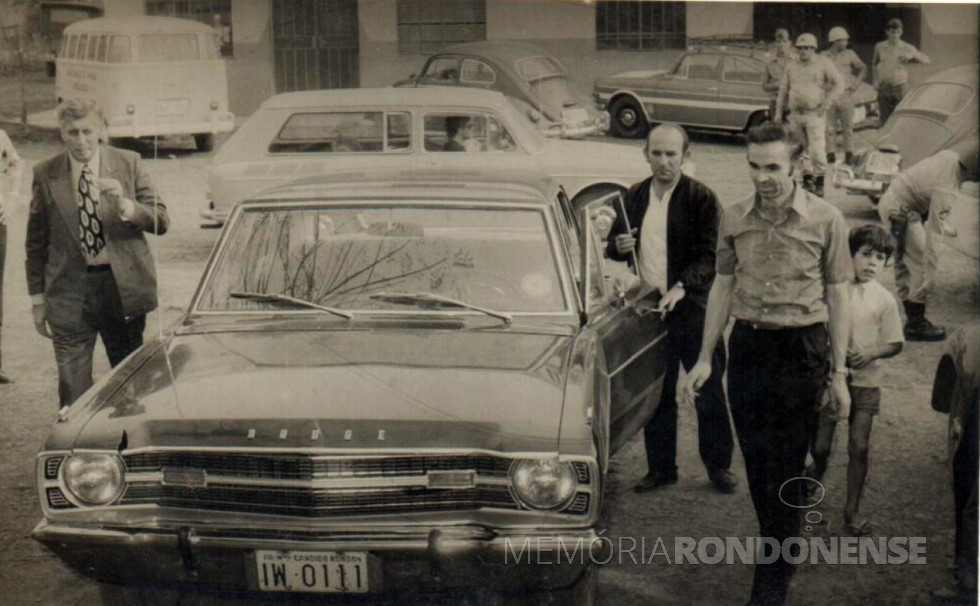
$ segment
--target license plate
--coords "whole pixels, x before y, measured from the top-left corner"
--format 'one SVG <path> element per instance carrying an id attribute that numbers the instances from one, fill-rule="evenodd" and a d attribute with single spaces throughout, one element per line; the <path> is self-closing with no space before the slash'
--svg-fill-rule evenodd
<path id="1" fill-rule="evenodd" d="M 173 99 L 169 100 L 157 100 L 157 114 L 161 116 L 165 116 L 182 115 L 187 113 L 189 109 L 189 101 L 186 99 Z"/>
<path id="2" fill-rule="evenodd" d="M 349 593 L 365 593 L 369 591 L 368 578 L 368 554 L 364 552 L 337 552 L 279 551 L 257 550 L 255 556 L 259 589 L 272 592 Z"/>
<path id="3" fill-rule="evenodd" d="M 900 155 L 892 153 L 873 152 L 868 161 L 867 168 L 868 172 L 889 173 L 897 172 L 900 162 Z"/>
<path id="4" fill-rule="evenodd" d="M 853 114 L 853 118 L 852 123 L 857 124 L 863 121 L 867 115 L 865 106 L 858 106 L 854 108 Z"/>

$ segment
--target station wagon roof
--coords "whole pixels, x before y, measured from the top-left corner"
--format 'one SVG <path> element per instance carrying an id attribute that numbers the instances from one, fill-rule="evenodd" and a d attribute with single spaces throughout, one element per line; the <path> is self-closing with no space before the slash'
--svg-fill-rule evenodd
<path id="1" fill-rule="evenodd" d="M 243 203 L 288 199 L 307 199 L 312 196 L 332 199 L 345 197 L 416 198 L 492 201 L 513 201 L 517 198 L 523 203 L 549 204 L 557 186 L 552 178 L 540 172 L 517 169 L 467 169 L 455 168 L 397 169 L 383 168 L 312 176 L 279 185 L 249 197 Z"/>
<path id="2" fill-rule="evenodd" d="M 206 24 L 192 20 L 158 16 L 135 16 L 131 17 L 102 17 L 82 20 L 71 24 L 64 28 L 64 35 L 78 33 L 106 32 L 121 33 L 183 33 L 192 32 L 211 33 L 214 29 Z"/>
<path id="3" fill-rule="evenodd" d="M 437 87 L 414 88 L 394 87 L 370 89 L 339 89 L 302 91 L 278 94 L 266 100 L 262 105 L 262 109 L 296 109 L 320 107 L 340 107 L 349 108 L 372 107 L 400 107 L 407 108 L 419 106 L 452 108 L 457 107 L 477 106 L 491 108 L 505 107 L 508 102 L 501 92 L 459 87 Z"/>

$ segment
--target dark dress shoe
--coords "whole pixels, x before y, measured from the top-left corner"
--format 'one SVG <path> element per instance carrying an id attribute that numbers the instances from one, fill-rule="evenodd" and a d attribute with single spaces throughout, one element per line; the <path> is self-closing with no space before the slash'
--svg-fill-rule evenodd
<path id="1" fill-rule="evenodd" d="M 656 490 L 664 486 L 674 484 L 678 481 L 678 477 L 676 473 L 670 474 L 655 473 L 651 472 L 646 475 L 641 481 L 634 486 L 634 491 L 638 493 L 642 493 Z"/>
<path id="2" fill-rule="evenodd" d="M 721 493 L 730 494 L 735 492 L 738 481 L 735 475 L 728 469 L 719 470 L 711 474 L 710 479 L 716 490 Z"/>

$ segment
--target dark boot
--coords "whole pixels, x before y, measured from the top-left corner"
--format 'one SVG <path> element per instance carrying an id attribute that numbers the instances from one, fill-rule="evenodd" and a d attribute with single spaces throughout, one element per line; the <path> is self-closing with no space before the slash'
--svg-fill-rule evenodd
<path id="1" fill-rule="evenodd" d="M 815 187 L 813 191 L 814 194 L 822 198 L 824 194 L 825 177 L 822 175 L 815 178 Z"/>
<path id="2" fill-rule="evenodd" d="M 910 341 L 940 341 L 946 338 L 946 332 L 944 327 L 933 325 L 925 316 L 925 304 L 908 301 L 902 301 L 906 312 L 907 320 L 904 329 L 905 338 Z"/>
<path id="3" fill-rule="evenodd" d="M 845 151 L 845 165 L 852 166 L 853 166 L 853 154 L 851 151 L 847 151 L 846 153 Z"/>
<path id="4" fill-rule="evenodd" d="M 814 192 L 815 186 L 814 177 L 811 175 L 803 175 L 802 184 L 803 189 L 809 192 Z"/>
<path id="5" fill-rule="evenodd" d="M 831 165 L 836 163 L 836 157 L 834 152 L 830 152 L 826 154 L 826 161 L 828 165 Z"/>

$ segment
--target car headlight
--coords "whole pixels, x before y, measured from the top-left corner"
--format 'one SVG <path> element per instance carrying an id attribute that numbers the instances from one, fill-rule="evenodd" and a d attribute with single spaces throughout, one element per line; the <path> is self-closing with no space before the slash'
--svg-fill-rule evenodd
<path id="1" fill-rule="evenodd" d="M 522 503 L 530 508 L 548 510 L 557 509 L 566 504 L 574 496 L 577 479 L 573 465 L 556 458 L 544 459 L 522 460 L 513 467 L 511 477 L 515 493 Z"/>
<path id="2" fill-rule="evenodd" d="M 121 496 L 124 488 L 124 466 L 122 461 L 117 455 L 103 454 L 82 454 L 69 456 L 62 467 L 64 484 L 73 497 L 82 503 L 88 505 L 103 505 L 110 504 Z"/>

